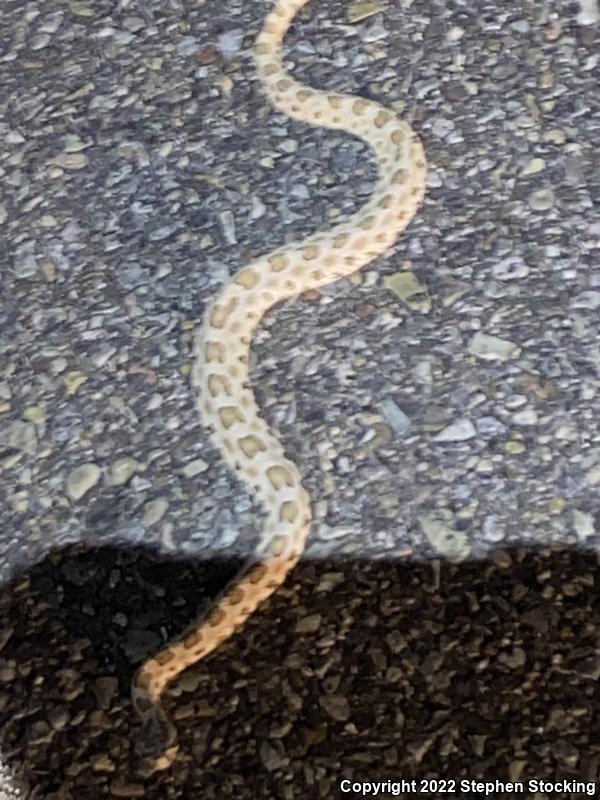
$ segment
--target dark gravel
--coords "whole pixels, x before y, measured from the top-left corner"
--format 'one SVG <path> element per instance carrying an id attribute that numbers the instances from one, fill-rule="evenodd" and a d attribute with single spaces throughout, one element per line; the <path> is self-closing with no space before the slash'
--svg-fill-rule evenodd
<path id="1" fill-rule="evenodd" d="M 173 769 L 144 782 L 134 774 L 131 743 L 134 719 L 126 692 L 134 665 L 166 635 L 184 627 L 207 592 L 213 593 L 235 565 L 180 562 L 161 563 L 140 552 L 78 548 L 56 553 L 1 596 L 0 610 L 13 632 L 0 652 L 0 719 L 2 746 L 12 762 L 47 800 L 111 797 L 184 798 L 338 798 L 341 779 L 379 780 L 409 778 L 595 779 L 600 758 L 599 713 L 599 573 L 595 558 L 567 550 L 548 553 L 497 552 L 494 560 L 460 565 L 412 565 L 386 561 L 303 564 L 282 591 L 235 637 L 201 665 L 190 670 L 167 701 L 180 731 L 181 753 Z"/>

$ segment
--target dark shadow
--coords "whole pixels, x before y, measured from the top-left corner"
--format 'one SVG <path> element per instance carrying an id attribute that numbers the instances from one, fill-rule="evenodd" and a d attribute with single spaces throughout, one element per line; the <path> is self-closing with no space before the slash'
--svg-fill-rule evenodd
<path id="1" fill-rule="evenodd" d="M 0 706 L 1 746 L 9 763 L 45 799 L 124 797 L 167 798 L 326 798 L 359 796 L 339 789 L 341 780 L 457 779 L 595 780 L 600 762 L 598 678 L 600 674 L 598 569 L 596 556 L 567 550 L 497 553 L 492 560 L 456 565 L 409 564 L 386 561 L 301 563 L 289 581 L 237 635 L 176 683 L 166 702 L 179 730 L 181 753 L 172 769 L 144 781 L 133 771 L 132 742 L 136 726 L 127 691 L 135 667 L 167 637 L 185 628 L 207 597 L 214 595 L 236 570 L 237 564 L 158 559 L 141 550 L 76 546 L 53 553 L 1 592 Z M 412 795 L 391 789 L 379 798 Z M 565 791 L 560 796 L 586 796 Z"/>

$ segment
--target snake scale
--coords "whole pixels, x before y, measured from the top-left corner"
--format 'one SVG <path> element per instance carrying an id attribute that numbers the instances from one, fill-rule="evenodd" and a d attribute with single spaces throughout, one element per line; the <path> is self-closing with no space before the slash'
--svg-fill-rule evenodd
<path id="1" fill-rule="evenodd" d="M 318 126 L 346 131 L 364 140 L 373 149 L 378 169 L 377 183 L 365 206 L 327 231 L 315 233 L 299 243 L 285 245 L 243 267 L 209 304 L 195 338 L 192 381 L 203 422 L 227 465 L 259 501 L 266 513 L 259 543 L 248 565 L 215 600 L 209 610 L 177 640 L 171 642 L 141 666 L 132 683 L 132 701 L 141 723 L 136 747 L 142 758 L 140 769 L 147 774 L 169 767 L 177 753 L 176 729 L 162 708 L 161 697 L 168 683 L 219 646 L 278 588 L 302 554 L 311 524 L 311 504 L 297 467 L 285 457 L 283 448 L 260 414 L 249 381 L 249 353 L 252 333 L 267 310 L 280 301 L 354 273 L 390 247 L 412 219 L 425 193 L 426 161 L 422 145 L 408 124 L 380 104 L 355 96 L 317 90 L 293 80 L 282 64 L 282 41 L 294 17 L 307 0 L 276 0 L 255 43 L 255 60 L 258 77 L 271 104 L 289 117 Z"/>

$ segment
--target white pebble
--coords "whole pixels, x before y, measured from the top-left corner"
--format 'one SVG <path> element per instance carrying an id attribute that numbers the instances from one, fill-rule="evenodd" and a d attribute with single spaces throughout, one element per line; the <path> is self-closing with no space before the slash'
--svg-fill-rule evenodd
<path id="1" fill-rule="evenodd" d="M 96 485 L 101 475 L 101 470 L 95 463 L 86 463 L 77 468 L 70 473 L 67 479 L 67 493 L 72 500 L 79 500 L 92 488 Z"/>
<path id="2" fill-rule="evenodd" d="M 473 424 L 470 420 L 465 418 L 450 424 L 433 437 L 435 441 L 446 442 L 452 442 L 465 441 L 476 437 L 476 430 Z"/>
<path id="3" fill-rule="evenodd" d="M 499 360 L 503 361 L 508 359 L 514 355 L 518 355 L 519 349 L 516 344 L 508 340 L 481 332 L 477 332 L 472 338 L 468 346 L 469 352 L 474 355 L 485 360 Z"/>
<path id="4" fill-rule="evenodd" d="M 183 475 L 187 478 L 192 478 L 201 473 L 205 472 L 209 467 L 208 463 L 201 459 L 197 459 L 190 462 L 183 467 L 182 471 Z"/>
<path id="5" fill-rule="evenodd" d="M 514 423 L 518 425 L 527 426 L 536 425 L 538 421 L 538 417 L 537 412 L 533 409 L 529 408 L 515 413 L 512 418 Z"/>
<path id="6" fill-rule="evenodd" d="M 121 485 L 125 484 L 142 465 L 135 459 L 130 457 L 126 457 L 116 461 L 110 466 L 109 473 L 109 484 L 113 486 Z"/>

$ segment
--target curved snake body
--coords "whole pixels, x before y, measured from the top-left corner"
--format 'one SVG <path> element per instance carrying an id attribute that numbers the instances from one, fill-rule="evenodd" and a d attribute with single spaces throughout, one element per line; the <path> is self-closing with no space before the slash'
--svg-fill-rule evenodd
<path id="1" fill-rule="evenodd" d="M 249 351 L 252 333 L 267 310 L 276 303 L 309 289 L 314 289 L 355 272 L 390 247 L 415 214 L 425 191 L 426 163 L 422 145 L 407 123 L 378 103 L 349 95 L 315 90 L 292 79 L 282 64 L 282 40 L 293 18 L 307 0 L 277 0 L 256 41 L 255 55 L 258 77 L 271 104 L 290 117 L 324 127 L 344 130 L 364 140 L 374 149 L 379 177 L 370 199 L 358 212 L 326 231 L 313 234 L 300 243 L 284 246 L 243 267 L 209 305 L 195 340 L 195 362 L 192 375 L 199 410 L 213 442 L 228 465 L 258 499 L 267 513 L 257 550 L 247 568 L 218 596 L 208 614 L 195 623 L 179 640 L 174 641 L 142 665 L 133 682 L 133 703 L 142 723 L 138 746 L 147 773 L 170 766 L 177 750 L 175 729 L 161 708 L 161 696 L 167 684 L 189 666 L 199 661 L 226 640 L 280 585 L 301 556 L 311 523 L 310 501 L 296 466 L 285 457 L 282 446 L 261 416 L 249 383 Z"/>

